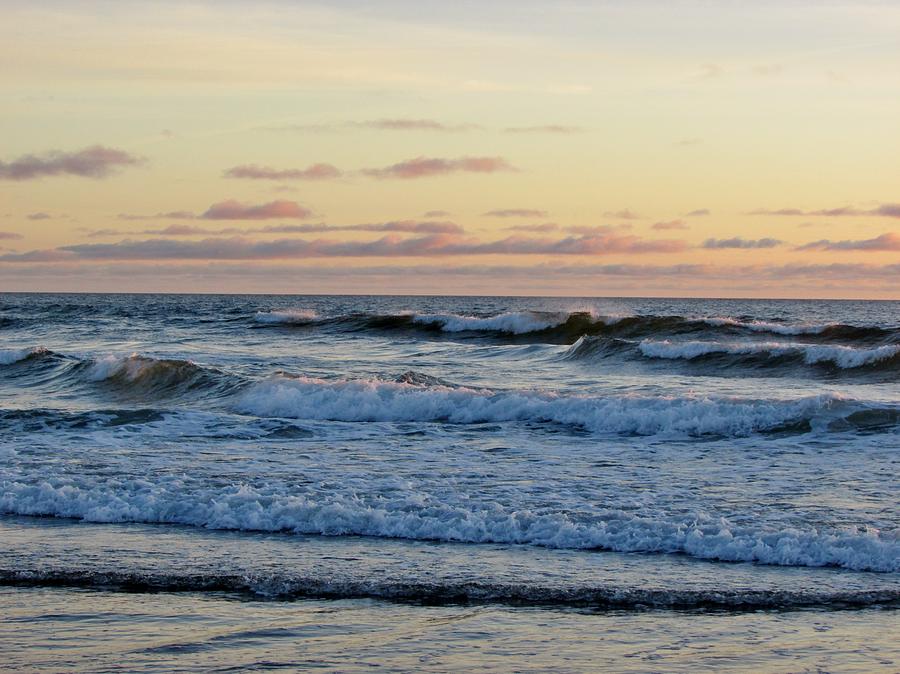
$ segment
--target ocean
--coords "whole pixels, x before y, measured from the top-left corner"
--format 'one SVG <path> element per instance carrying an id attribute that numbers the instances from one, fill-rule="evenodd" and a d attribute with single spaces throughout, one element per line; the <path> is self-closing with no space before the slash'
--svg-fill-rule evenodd
<path id="1" fill-rule="evenodd" d="M 900 302 L 761 300 L 215 295 L 3 294 L 0 305 L 0 654 L 10 671 L 230 671 L 278 669 L 421 671 L 900 671 Z"/>

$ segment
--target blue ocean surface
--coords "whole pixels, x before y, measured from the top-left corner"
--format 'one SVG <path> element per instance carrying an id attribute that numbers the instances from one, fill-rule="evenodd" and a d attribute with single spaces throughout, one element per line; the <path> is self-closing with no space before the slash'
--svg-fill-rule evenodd
<path id="1" fill-rule="evenodd" d="M 897 671 L 900 587 L 900 302 L 458 297 L 4 294 L 0 300 L 0 606 L 9 619 L 0 631 L 0 648 L 21 671 L 140 671 L 203 671 L 248 668 L 419 669 L 688 671 L 765 670 Z M 44 641 L 49 627 L 70 639 L 50 649 Z"/>

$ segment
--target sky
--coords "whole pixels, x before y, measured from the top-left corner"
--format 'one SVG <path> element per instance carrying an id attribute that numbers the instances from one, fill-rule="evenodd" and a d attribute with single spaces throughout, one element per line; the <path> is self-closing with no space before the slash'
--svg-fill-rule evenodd
<path id="1" fill-rule="evenodd" d="M 900 2 L 690 1 L 362 1 L 304 2 L 284 0 L 184 2 L 0 1 L 0 291 L 325 293 L 836 298 L 900 298 Z"/>

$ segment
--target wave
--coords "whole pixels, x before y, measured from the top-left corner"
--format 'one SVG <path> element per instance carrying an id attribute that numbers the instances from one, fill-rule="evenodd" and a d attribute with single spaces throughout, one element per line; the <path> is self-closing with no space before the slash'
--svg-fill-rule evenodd
<path id="1" fill-rule="evenodd" d="M 256 383 L 241 392 L 232 404 L 235 411 L 262 416 L 352 422 L 439 422 L 461 424 L 510 422 L 549 423 L 573 426 L 597 433 L 644 435 L 740 437 L 762 432 L 804 432 L 846 421 L 853 414 L 882 409 L 834 395 L 813 396 L 794 400 L 754 400 L 724 397 L 680 397 L 623 395 L 601 397 L 557 394 L 522 390 L 503 391 L 376 380 L 327 380 L 279 375 Z"/>
<path id="2" fill-rule="evenodd" d="M 776 358 L 791 357 L 799 357 L 806 365 L 827 364 L 843 369 L 853 369 L 881 363 L 900 366 L 900 344 L 868 348 L 861 348 L 839 345 L 822 345 L 784 342 L 732 342 L 728 343 L 699 341 L 658 341 L 644 340 L 637 347 L 645 357 L 664 359 L 679 359 L 692 360 L 711 355 L 759 355 Z"/>
<path id="3" fill-rule="evenodd" d="M 17 363 L 21 361 L 50 355 L 52 352 L 43 347 L 36 347 L 15 349 L 0 349 L 0 365 L 9 365 Z"/>
<path id="4" fill-rule="evenodd" d="M 246 383 L 243 379 L 212 367 L 200 365 L 189 360 L 157 358 L 134 353 L 127 355 L 111 355 L 94 358 L 76 358 L 60 354 L 41 347 L 0 350 L 0 365 L 17 365 L 9 374 L 29 386 L 50 386 L 55 389 L 92 387 L 136 398 L 151 396 L 173 396 L 189 394 L 206 395 L 227 395 Z"/>
<path id="5" fill-rule="evenodd" d="M 306 325 L 315 322 L 319 315 L 314 311 L 310 310 L 290 309 L 286 310 L 276 310 L 265 312 L 257 312 L 253 318 L 257 323 L 268 324 Z"/>
<path id="6" fill-rule="evenodd" d="M 332 574 L 312 575 L 270 572 L 230 573 L 224 571 L 178 572 L 105 568 L 95 565 L 89 568 L 54 568 L 51 564 L 32 569 L 0 569 L 0 585 L 18 587 L 67 587 L 135 592 L 224 592 L 257 598 L 281 600 L 302 599 L 374 599 L 435 605 L 470 604 L 489 604 L 631 610 L 662 609 L 717 609 L 746 611 L 772 609 L 890 607 L 900 602 L 900 590 L 890 588 L 867 590 L 827 591 L 722 588 L 718 590 L 602 586 L 574 587 L 479 580 L 429 580 L 377 577 L 361 579 L 341 577 Z"/>
<path id="7" fill-rule="evenodd" d="M 540 332 L 564 325 L 574 314 L 530 311 L 526 312 L 510 312 L 488 317 L 484 317 L 450 314 L 427 314 L 413 315 L 413 322 L 425 325 L 438 326 L 443 332 L 491 332 L 518 335 Z"/>
<path id="8" fill-rule="evenodd" d="M 900 572 L 900 530 L 883 532 L 875 529 L 822 530 L 810 527 L 778 529 L 735 524 L 723 518 L 698 514 L 648 517 L 613 509 L 590 517 L 571 513 L 505 509 L 501 504 L 458 505 L 414 491 L 402 497 L 335 493 L 325 498 L 280 493 L 272 488 L 244 484 L 205 489 L 177 480 L 154 482 L 147 479 L 110 480 L 91 485 L 82 479 L 59 478 L 37 484 L 6 480 L 0 483 L 0 512 L 8 514 L 50 516 L 108 523 L 178 524 L 213 529 L 278 532 L 335 536 L 352 535 L 430 541 L 526 545 L 559 549 L 600 550 L 635 553 L 675 553 L 708 560 L 805 567 L 837 567 L 861 571 Z"/>
<path id="9" fill-rule="evenodd" d="M 583 336 L 601 336 L 627 338 L 642 338 L 696 334 L 803 336 L 825 342 L 844 341 L 872 343 L 888 340 L 900 340 L 900 327 L 859 326 L 842 324 L 790 324 L 746 318 L 722 317 L 689 317 L 677 315 L 601 315 L 588 311 L 562 312 L 538 311 L 516 311 L 484 316 L 447 313 L 350 314 L 324 318 L 309 310 L 278 310 L 254 314 L 254 322 L 263 326 L 315 326 L 339 331 L 407 331 L 458 337 L 476 337 L 565 344 L 571 344 Z"/>

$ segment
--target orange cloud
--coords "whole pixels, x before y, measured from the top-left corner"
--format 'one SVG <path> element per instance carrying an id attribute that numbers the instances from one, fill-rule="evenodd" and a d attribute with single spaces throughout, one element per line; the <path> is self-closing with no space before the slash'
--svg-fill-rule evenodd
<path id="1" fill-rule="evenodd" d="M 214 220 L 257 220 L 279 218 L 304 219 L 312 216 L 314 212 L 294 201 L 278 200 L 258 205 L 249 205 L 230 199 L 211 205 L 208 210 L 199 216 L 203 219 Z"/>

